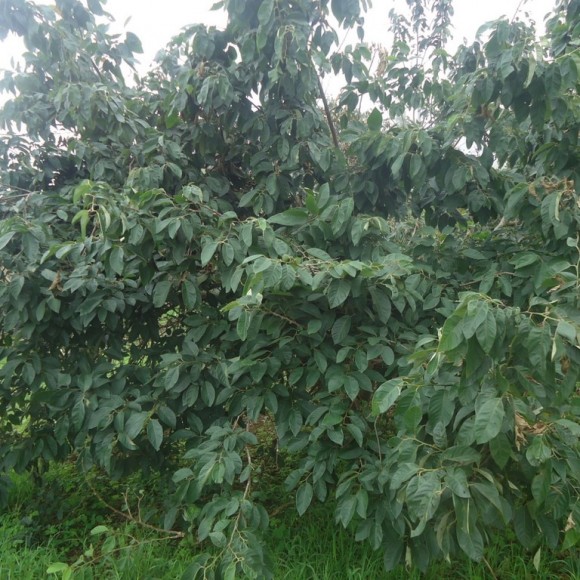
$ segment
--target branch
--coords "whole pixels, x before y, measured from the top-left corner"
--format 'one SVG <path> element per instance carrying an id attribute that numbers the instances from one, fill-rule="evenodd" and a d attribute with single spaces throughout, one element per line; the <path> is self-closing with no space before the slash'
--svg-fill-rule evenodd
<path id="1" fill-rule="evenodd" d="M 337 133 L 331 114 L 326 96 L 323 87 L 320 77 L 315 69 L 314 71 L 316 75 L 321 98 L 323 103 L 325 113 L 335 148 L 339 148 L 339 142 Z"/>
<path id="2" fill-rule="evenodd" d="M 142 521 L 141 517 L 135 518 L 131 512 L 127 496 L 125 493 L 124 496 L 126 505 L 129 512 L 128 514 L 119 510 L 106 501 L 96 489 L 88 477 L 85 477 L 85 481 L 91 489 L 92 492 L 95 496 L 100 501 L 112 512 L 130 522 L 135 523 L 143 527 L 154 531 L 158 533 L 165 534 L 168 539 L 177 539 L 184 538 L 186 533 L 173 530 L 166 530 Z"/>

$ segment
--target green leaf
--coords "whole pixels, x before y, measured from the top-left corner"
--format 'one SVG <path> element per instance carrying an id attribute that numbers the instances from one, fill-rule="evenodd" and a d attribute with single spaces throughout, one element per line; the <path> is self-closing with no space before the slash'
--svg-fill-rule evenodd
<path id="1" fill-rule="evenodd" d="M 526 457 L 529 463 L 533 466 L 538 466 L 547 461 L 552 455 L 552 450 L 546 443 L 543 435 L 535 435 L 533 438 L 531 443 L 526 450 Z"/>
<path id="2" fill-rule="evenodd" d="M 371 287 L 369 291 L 371 295 L 373 306 L 380 320 L 384 325 L 388 322 L 391 316 L 392 308 L 391 302 L 385 290 L 375 287 Z"/>
<path id="3" fill-rule="evenodd" d="M 351 376 L 345 377 L 344 385 L 345 391 L 350 400 L 354 401 L 358 395 L 360 391 L 360 386 L 358 382 L 355 378 Z"/>
<path id="4" fill-rule="evenodd" d="M 445 476 L 445 483 L 454 494 L 462 498 L 470 498 L 471 496 L 465 471 L 459 468 L 447 468 Z"/>
<path id="5" fill-rule="evenodd" d="M 559 419 L 554 422 L 563 427 L 571 432 L 575 437 L 580 437 L 580 424 L 577 423 L 568 419 Z"/>
<path id="6" fill-rule="evenodd" d="M 330 188 L 329 183 L 324 183 L 319 187 L 318 191 L 317 200 L 318 208 L 321 210 L 325 208 L 330 200 Z"/>
<path id="7" fill-rule="evenodd" d="M 576 546 L 580 544 L 580 526 L 576 525 L 575 526 L 566 531 L 561 547 L 562 550 L 570 550 Z"/>
<path id="8" fill-rule="evenodd" d="M 157 408 L 157 415 L 162 422 L 166 425 L 172 428 L 175 428 L 177 420 L 176 416 L 174 412 L 171 408 L 164 404 L 163 404 Z"/>
<path id="9" fill-rule="evenodd" d="M 387 573 L 396 569 L 399 565 L 405 551 L 405 543 L 402 537 L 389 525 L 387 525 L 384 542 L 378 542 L 383 544 L 384 550 L 383 562 Z M 376 527 L 380 527 L 378 523 Z"/>
<path id="10" fill-rule="evenodd" d="M 66 571 L 70 568 L 69 564 L 68 564 L 61 562 L 57 562 L 52 564 L 47 568 L 46 573 L 49 574 L 53 574 L 62 573 Z"/>
<path id="11" fill-rule="evenodd" d="M 298 513 L 301 517 L 305 513 L 308 508 L 309 507 L 313 497 L 313 490 L 312 485 L 308 482 L 304 482 L 298 489 L 296 495 L 296 505 Z"/>
<path id="12" fill-rule="evenodd" d="M 497 325 L 495 317 L 492 311 L 488 311 L 484 321 L 477 327 L 476 336 L 478 342 L 485 353 L 489 354 L 495 342 L 497 335 Z"/>
<path id="13" fill-rule="evenodd" d="M 350 197 L 341 201 L 335 214 L 332 221 L 331 227 L 333 235 L 339 235 L 343 228 L 348 222 L 351 216 L 354 209 L 354 199 Z"/>
<path id="14" fill-rule="evenodd" d="M 367 120 L 367 124 L 368 128 L 372 131 L 378 131 L 382 128 L 383 118 L 381 112 L 375 107 L 368 117 Z"/>
<path id="15" fill-rule="evenodd" d="M 366 221 L 363 220 L 357 217 L 355 217 L 352 222 L 351 231 L 350 233 L 353 244 L 356 248 L 360 242 L 365 231 Z"/>
<path id="16" fill-rule="evenodd" d="M 530 363 L 532 364 L 534 368 L 541 370 L 545 368 L 547 356 L 552 343 L 552 339 L 547 329 L 539 327 L 533 327 L 530 331 L 525 343 L 525 345 Z"/>
<path id="17" fill-rule="evenodd" d="M 344 436 L 343 432 L 341 428 L 331 428 L 326 430 L 326 434 L 330 440 L 340 446 L 342 446 L 344 440 Z"/>
<path id="18" fill-rule="evenodd" d="M 528 193 L 529 189 L 528 183 L 517 184 L 513 189 L 510 189 L 506 195 L 507 202 L 504 211 L 504 216 L 506 220 L 516 219 Z"/>
<path id="19" fill-rule="evenodd" d="M 87 237 L 87 228 L 90 218 L 89 211 L 85 209 L 78 211 L 73 218 L 71 222 L 73 224 L 80 220 L 81 234 L 82 239 Z"/>
<path id="20" fill-rule="evenodd" d="M 320 260 L 327 261 L 331 261 L 332 259 L 330 255 L 326 252 L 323 250 L 319 248 L 308 248 L 307 250 L 306 248 L 306 253 Z"/>
<path id="21" fill-rule="evenodd" d="M 225 580 L 235 580 L 236 578 L 237 570 L 237 566 L 235 561 L 229 564 L 226 569 L 224 573 L 223 578 Z"/>
<path id="22" fill-rule="evenodd" d="M 263 256 L 256 259 L 253 263 L 252 271 L 256 274 L 268 270 L 272 265 L 272 260 Z"/>
<path id="23" fill-rule="evenodd" d="M 411 155 L 410 168 L 410 176 L 413 181 L 420 184 L 423 180 L 424 166 L 422 159 L 419 155 L 414 154 Z"/>
<path id="24" fill-rule="evenodd" d="M 497 271 L 497 264 L 492 263 L 490 267 L 483 276 L 480 283 L 479 290 L 482 293 L 486 293 L 486 294 L 490 291 L 493 286 L 495 279 Z"/>
<path id="25" fill-rule="evenodd" d="M 46 302 L 42 301 L 37 307 L 35 313 L 36 320 L 40 322 L 44 319 L 45 314 L 46 310 Z"/>
<path id="26" fill-rule="evenodd" d="M 534 253 L 526 252 L 509 261 L 513 264 L 516 270 L 521 269 L 536 263 L 540 260 L 539 256 Z"/>
<path id="27" fill-rule="evenodd" d="M 147 435 L 148 439 L 152 446 L 156 451 L 159 451 L 163 440 L 163 429 L 161 425 L 157 419 L 152 419 L 147 426 Z"/>
<path id="28" fill-rule="evenodd" d="M 252 320 L 253 314 L 249 311 L 243 310 L 240 315 L 237 321 L 236 330 L 239 337 L 243 342 L 247 339 L 248 333 Z"/>
<path id="29" fill-rule="evenodd" d="M 153 304 L 156 308 L 160 308 L 165 305 L 167 301 L 168 295 L 171 288 L 171 282 L 166 280 L 157 283 L 153 292 Z"/>
<path id="30" fill-rule="evenodd" d="M 392 475 L 389 486 L 391 490 L 396 490 L 400 488 L 403 483 L 407 481 L 412 477 L 419 471 L 420 467 L 415 463 L 401 463 L 394 473 Z"/>
<path id="31" fill-rule="evenodd" d="M 94 188 L 94 183 L 88 180 L 84 180 L 77 186 L 75 188 L 73 192 L 73 202 L 76 204 L 82 200 L 86 194 L 90 193 Z"/>
<path id="32" fill-rule="evenodd" d="M 262 1 L 258 10 L 258 20 L 261 26 L 266 24 L 271 18 L 273 13 L 274 5 L 274 0 L 262 0 Z"/>
<path id="33" fill-rule="evenodd" d="M 447 352 L 453 350 L 462 344 L 465 340 L 462 330 L 463 320 L 461 316 L 457 314 L 452 314 L 445 322 L 441 331 L 441 338 L 439 342 L 439 350 L 442 352 Z"/>
<path id="34" fill-rule="evenodd" d="M 512 455 L 512 446 L 509 440 L 505 434 L 499 433 L 498 435 L 489 441 L 489 448 L 493 459 L 500 469 L 504 469 Z"/>
<path id="35" fill-rule="evenodd" d="M 134 33 L 130 32 L 126 32 L 126 36 L 125 43 L 130 50 L 134 53 L 138 53 L 139 54 L 143 53 L 142 45 L 140 40 Z M 92 1 L 93 6 L 98 3 Z"/>
<path id="36" fill-rule="evenodd" d="M 526 549 L 533 549 L 538 538 L 538 531 L 526 505 L 522 505 L 515 508 L 513 523 L 517 538 Z"/>
<path id="37" fill-rule="evenodd" d="M 407 505 L 411 518 L 421 522 L 417 528 L 411 532 L 411 537 L 419 536 L 426 523 L 432 518 L 438 508 L 441 498 L 441 483 L 440 474 L 435 471 L 428 471 L 424 473 L 419 473 L 410 480 L 406 488 L 406 493 Z"/>
<path id="38" fill-rule="evenodd" d="M 406 158 L 406 153 L 402 153 L 396 158 L 391 167 L 391 170 L 393 174 L 393 176 L 398 177 L 400 173 L 403 164 Z"/>
<path id="39" fill-rule="evenodd" d="M 83 424 L 85 418 L 86 412 L 85 402 L 83 398 L 80 398 L 73 407 L 71 411 L 71 421 L 74 428 L 80 430 Z"/>
<path id="40" fill-rule="evenodd" d="M 201 265 L 206 266 L 210 262 L 216 251 L 218 247 L 218 242 L 211 240 L 213 241 L 206 241 L 202 248 L 201 255 Z"/>
<path id="41" fill-rule="evenodd" d="M 478 561 L 483 557 L 483 538 L 476 524 L 478 518 L 478 514 L 476 506 L 473 500 L 461 498 L 457 496 L 453 496 L 453 504 L 455 509 L 456 525 L 456 532 L 457 540 L 461 549 L 472 559 Z"/>
<path id="42" fill-rule="evenodd" d="M 568 322 L 564 320 L 560 320 L 556 328 L 556 334 L 560 335 L 567 339 L 572 343 L 574 343 L 576 339 L 577 333 L 576 329 L 573 325 Z"/>
<path id="43" fill-rule="evenodd" d="M 322 152 L 315 142 L 311 141 L 308 144 L 309 151 L 313 161 L 320 166 L 321 162 Z"/>
<path id="44" fill-rule="evenodd" d="M 544 469 L 533 478 L 531 486 L 532 495 L 539 506 L 545 502 L 550 490 L 551 478 L 551 469 Z M 550 467 L 548 463 L 548 467 Z"/>
<path id="45" fill-rule="evenodd" d="M 148 417 L 148 412 L 133 412 L 126 421 L 124 430 L 128 438 L 132 440 L 140 434 L 143 428 L 145 422 Z"/>
<path id="46" fill-rule="evenodd" d="M 369 501 L 369 497 L 368 493 L 364 488 L 360 488 L 356 495 L 356 511 L 359 516 L 363 519 L 367 519 L 367 514 Z"/>
<path id="47" fill-rule="evenodd" d="M 177 383 L 179 378 L 180 372 L 180 367 L 176 365 L 167 369 L 164 379 L 164 389 L 169 392 Z"/>
<path id="48" fill-rule="evenodd" d="M 362 447 L 363 443 L 363 433 L 359 427 L 351 423 L 349 423 L 346 427 L 347 430 L 351 435 L 359 447 Z"/>
<path id="49" fill-rule="evenodd" d="M 348 336 L 349 332 L 351 328 L 351 316 L 343 316 L 336 321 L 333 326 L 331 331 L 331 335 L 333 340 L 335 344 L 341 344 L 345 341 Z"/>
<path id="50" fill-rule="evenodd" d="M 349 525 L 355 513 L 357 505 L 357 498 L 354 496 L 348 496 L 341 499 L 337 508 L 337 519 L 343 526 L 345 528 Z"/>
<path id="51" fill-rule="evenodd" d="M 341 305 L 345 301 L 348 296 L 350 292 L 351 284 L 349 281 L 341 279 L 332 280 L 328 287 L 327 292 L 327 296 L 330 308 L 335 308 Z"/>
<path id="52" fill-rule="evenodd" d="M 463 445 L 456 445 L 458 446 L 451 447 L 445 450 L 441 456 L 442 461 L 450 461 L 455 463 L 464 464 L 479 463 L 481 460 L 481 454 L 476 449 Z"/>
<path id="53" fill-rule="evenodd" d="M 464 256 L 474 260 L 486 260 L 487 258 L 485 254 L 474 248 L 466 248 L 462 253 Z"/>
<path id="54" fill-rule="evenodd" d="M 316 349 L 313 353 L 313 357 L 316 364 L 321 373 L 325 373 L 328 365 L 328 362 L 326 358 L 322 352 Z"/>
<path id="55" fill-rule="evenodd" d="M 447 426 L 453 417 L 455 410 L 455 406 L 448 391 L 444 389 L 442 389 L 433 394 L 430 400 L 429 407 L 429 427 L 432 428 L 438 423 Z"/>
<path id="56" fill-rule="evenodd" d="M 172 477 L 172 481 L 177 484 L 178 483 L 193 476 L 193 471 L 189 468 L 180 468 L 174 473 Z"/>
<path id="57" fill-rule="evenodd" d="M 197 286 L 190 280 L 185 280 L 182 287 L 182 296 L 184 305 L 186 309 L 190 310 L 196 307 L 197 299 Z"/>
<path id="58" fill-rule="evenodd" d="M 399 378 L 395 378 L 381 384 L 374 393 L 372 401 L 372 412 L 375 416 L 387 412 L 394 404 L 402 393 L 403 381 Z"/>
<path id="59" fill-rule="evenodd" d="M 475 561 L 479 561 L 483 558 L 484 548 L 483 538 L 479 529 L 475 526 L 467 529 L 458 525 L 456 529 L 456 534 L 459 546 L 468 557 Z"/>
<path id="60" fill-rule="evenodd" d="M 222 258 L 226 266 L 230 266 L 233 262 L 235 257 L 234 248 L 228 243 L 222 244 Z"/>
<path id="61" fill-rule="evenodd" d="M 0 237 L 0 250 L 2 250 L 11 240 L 14 236 L 16 232 L 12 231 L 5 234 Z"/>
<path id="62" fill-rule="evenodd" d="M 503 400 L 500 398 L 491 398 L 484 402 L 476 411 L 474 427 L 475 438 L 478 444 L 486 443 L 498 435 L 502 428 L 505 415 Z"/>
<path id="63" fill-rule="evenodd" d="M 322 321 L 317 319 L 315 320 L 310 320 L 307 327 L 307 333 L 310 335 L 317 333 L 321 328 L 322 326 Z"/>
<path id="64" fill-rule="evenodd" d="M 467 338 L 471 338 L 486 319 L 486 318 L 489 313 L 489 307 L 487 303 L 482 301 L 473 300 L 468 303 L 467 312 L 463 320 L 462 330 L 465 337 Z"/>
<path id="65" fill-rule="evenodd" d="M 122 246 L 115 246 L 111 252 L 109 256 L 109 263 L 112 270 L 118 275 L 122 275 L 123 271 L 124 252 Z"/>
<path id="66" fill-rule="evenodd" d="M 292 208 L 273 216 L 268 219 L 268 223 L 275 224 L 286 226 L 298 226 L 303 225 L 309 220 L 309 214 L 306 208 Z"/>
<path id="67" fill-rule="evenodd" d="M 556 227 L 560 219 L 559 207 L 562 194 L 562 191 L 557 191 L 546 196 L 542 201 L 541 207 L 542 225 L 542 230 L 546 236 L 551 226 Z"/>
<path id="68" fill-rule="evenodd" d="M 533 55 L 528 58 L 528 73 L 525 81 L 523 85 L 524 89 L 530 86 L 534 76 L 537 67 L 537 63 L 536 59 Z"/>
<path id="69" fill-rule="evenodd" d="M 110 530 L 108 526 L 103 525 L 99 525 L 91 529 L 90 534 L 92 536 L 96 536 L 104 534 L 109 532 Z"/>

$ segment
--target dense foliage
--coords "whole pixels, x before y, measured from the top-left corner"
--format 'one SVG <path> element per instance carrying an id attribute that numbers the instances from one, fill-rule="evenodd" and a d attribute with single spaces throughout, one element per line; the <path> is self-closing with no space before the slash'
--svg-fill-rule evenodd
<path id="1" fill-rule="evenodd" d="M 170 478 L 162 518 L 165 527 L 190 528 L 221 551 L 218 559 L 198 558 L 190 570 L 232 578 L 238 573 L 268 575 L 268 559 L 256 535 L 268 526 L 268 514 L 253 495 L 252 424 L 266 417 L 275 423 L 279 447 L 298 458 L 287 483 L 301 515 L 314 502 L 336 497 L 336 523 L 356 529 L 356 537 L 383 551 L 387 569 L 405 562 L 425 570 L 432 559 L 464 553 L 479 560 L 494 529 L 510 526 L 524 546 L 574 547 L 580 541 L 580 296 L 579 95 L 580 1 L 559 0 L 540 42 L 531 23 L 501 20 L 483 27 L 479 40 L 450 56 L 445 49 L 452 12 L 451 0 L 406 0 L 411 15 L 391 14 L 394 43 L 388 53 L 361 43 L 342 49 L 329 17 L 364 39 L 363 0 L 223 0 L 230 18 L 226 30 L 189 25 L 160 53 L 148 75 L 130 73 L 141 45 L 135 35 L 110 36 L 101 0 L 56 0 L 56 7 L 38 6 L 27 0 L 0 0 L 0 37 L 16 32 L 27 45 L 22 67 L 4 74 L 0 88 L 12 94 L 0 113 L 0 256 L 2 283 L 0 290 L 0 469 L 5 474 L 75 457 L 84 470 L 96 465 L 118 478 L 137 470 L 156 470 Z M 336 103 L 328 103 L 322 78 L 341 74 L 345 84 Z"/>

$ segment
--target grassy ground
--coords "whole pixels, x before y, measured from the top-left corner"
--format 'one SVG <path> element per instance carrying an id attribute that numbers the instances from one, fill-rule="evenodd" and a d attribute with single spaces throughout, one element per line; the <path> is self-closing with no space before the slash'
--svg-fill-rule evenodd
<path id="1" fill-rule="evenodd" d="M 70 577 L 76 580 L 102 579 L 151 580 L 155 579 L 178 580 L 198 549 L 193 542 L 168 539 L 129 524 L 110 511 L 93 492 L 98 488 L 112 505 L 122 506 L 125 488 L 94 476 L 89 486 L 72 465 L 52 467 L 44 477 L 42 486 L 34 485 L 30 477 L 16 476 L 8 508 L 0 516 L 0 580 L 21 580 L 64 577 L 60 569 L 82 557 L 85 563 L 76 567 Z M 353 534 L 334 525 L 332 506 L 315 506 L 300 519 L 292 506 L 285 509 L 278 505 L 267 540 L 275 563 L 275 579 L 296 580 L 420 579 L 421 575 L 402 568 L 390 574 L 384 572 L 380 554 L 372 551 L 368 545 L 354 542 Z M 436 563 L 424 577 L 436 579 L 568 579 L 580 579 L 580 554 L 558 554 L 543 552 L 537 570 L 531 554 L 525 552 L 517 543 L 500 537 L 487 552 L 487 563 L 475 563 L 463 558 L 455 563 Z M 104 535 L 91 536 L 90 530 L 105 524 L 108 530 Z M 131 485 L 135 494 L 144 482 L 134 481 Z M 276 483 L 263 481 L 265 487 Z"/>

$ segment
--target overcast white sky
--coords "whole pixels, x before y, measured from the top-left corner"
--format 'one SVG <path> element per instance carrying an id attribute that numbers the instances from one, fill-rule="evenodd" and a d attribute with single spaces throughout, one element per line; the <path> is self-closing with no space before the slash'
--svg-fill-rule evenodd
<path id="1" fill-rule="evenodd" d="M 141 38 L 145 52 L 142 58 L 144 64 L 150 62 L 158 50 L 183 26 L 197 22 L 223 27 L 226 23 L 226 16 L 223 11 L 217 12 L 209 10 L 216 0 L 164 0 L 157 2 L 150 0 L 108 0 L 106 9 L 116 17 L 118 25 L 122 25 L 126 19 L 131 17 L 127 27 Z M 512 18 L 518 9 L 521 16 L 527 11 L 541 30 L 544 16 L 554 5 L 555 0 L 454 0 L 455 15 L 454 17 L 455 41 L 458 45 L 463 39 L 473 40 L 477 30 L 484 22 L 496 19 L 504 15 Z M 406 0 L 372 0 L 372 9 L 365 15 L 365 40 L 369 42 L 388 43 L 388 14 L 391 8 L 406 7 Z"/>
<path id="2" fill-rule="evenodd" d="M 107 8 L 116 18 L 119 23 L 123 23 L 127 18 L 131 17 L 128 27 L 142 38 L 145 50 L 147 56 L 152 55 L 182 26 L 195 22 L 201 22 L 212 25 L 224 26 L 226 21 L 225 12 L 212 12 L 210 9 L 215 0 L 163 0 L 159 2 L 136 0 L 108 0 Z M 520 13 L 528 12 L 540 25 L 544 16 L 554 4 L 554 0 L 486 0 L 482 1 L 472 0 L 455 0 L 454 5 L 455 11 L 454 24 L 458 42 L 464 37 L 471 40 L 479 27 L 485 22 L 505 15 L 511 18 L 520 5 Z M 365 18 L 366 40 L 373 42 L 385 42 L 388 26 L 388 13 L 391 8 L 405 6 L 405 0 L 372 0 L 373 7 Z"/>
<path id="3" fill-rule="evenodd" d="M 126 19 L 131 18 L 125 29 L 136 33 L 142 41 L 145 53 L 141 58 L 142 64 L 145 68 L 152 60 L 157 51 L 183 26 L 198 22 L 223 27 L 226 22 L 225 12 L 213 12 L 209 10 L 216 0 L 108 0 L 105 7 L 117 19 L 113 30 L 122 31 Z M 511 18 L 519 8 L 520 14 L 528 11 L 541 30 L 544 15 L 552 8 L 555 0 L 454 0 L 455 12 L 454 23 L 456 44 L 464 38 L 472 41 L 478 28 L 485 22 L 505 15 Z M 388 44 L 388 12 L 392 7 L 405 7 L 405 0 L 372 0 L 373 7 L 365 18 L 366 41 Z M 18 57 L 22 49 L 21 44 L 14 38 L 10 38 L 0 45 L 0 69 L 9 67 L 11 57 Z"/>

